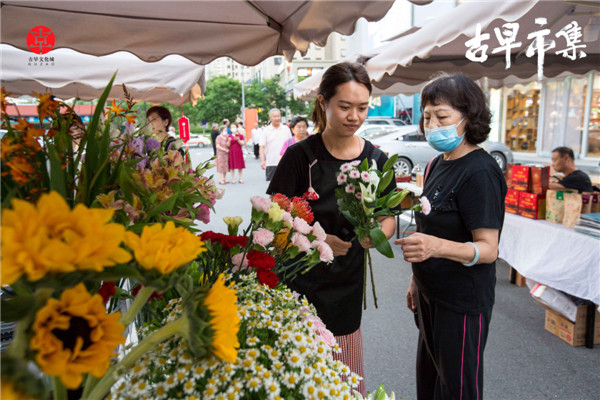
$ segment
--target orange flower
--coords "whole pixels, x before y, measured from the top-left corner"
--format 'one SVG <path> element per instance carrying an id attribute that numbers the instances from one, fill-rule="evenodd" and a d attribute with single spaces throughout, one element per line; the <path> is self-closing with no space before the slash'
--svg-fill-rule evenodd
<path id="1" fill-rule="evenodd" d="M 117 105 L 115 100 L 113 98 L 112 102 L 112 106 L 106 110 L 105 114 L 113 113 L 119 116 L 125 109 L 120 107 Z"/>
<path id="2" fill-rule="evenodd" d="M 25 183 L 29 181 L 29 179 L 25 174 L 33 174 L 35 171 L 31 164 L 24 158 L 19 156 L 14 158 L 5 164 L 10 168 L 14 181 L 18 183 Z"/>
<path id="3" fill-rule="evenodd" d="M 43 122 L 47 115 L 52 114 L 61 104 L 57 101 L 52 99 L 52 94 L 48 93 L 41 95 L 34 91 L 33 93 L 36 95 L 39 101 L 38 109 L 39 117 L 40 122 Z"/>
<path id="4" fill-rule="evenodd" d="M 22 145 L 18 143 L 13 143 L 8 139 L 2 139 L 0 149 L 0 156 L 3 161 L 6 161 L 8 157 L 9 156 L 18 151 L 22 149 Z"/>
<path id="5" fill-rule="evenodd" d="M 8 93 L 6 92 L 4 87 L 2 87 L 0 91 L 0 103 L 1 109 L 3 113 L 6 113 L 6 107 L 8 104 L 8 100 L 7 102 L 6 97 L 8 97 L 12 95 L 12 93 Z"/>
<path id="6" fill-rule="evenodd" d="M 288 211 L 291 203 L 290 199 L 286 196 L 282 194 L 278 193 L 273 196 L 273 202 L 277 203 L 283 211 Z"/>
<path id="7" fill-rule="evenodd" d="M 281 253 L 292 246 L 291 242 L 288 242 L 289 229 L 287 228 L 283 228 L 276 233 L 274 238 L 275 250 L 279 253 Z"/>
<path id="8" fill-rule="evenodd" d="M 290 208 L 290 212 L 293 217 L 299 217 L 303 219 L 310 224 L 314 221 L 314 216 L 309 205 L 307 201 L 299 197 L 294 197 Z"/>
<path id="9" fill-rule="evenodd" d="M 132 124 L 135 124 L 136 120 L 136 116 L 134 115 L 125 115 L 125 117 L 127 121 L 128 122 Z"/>

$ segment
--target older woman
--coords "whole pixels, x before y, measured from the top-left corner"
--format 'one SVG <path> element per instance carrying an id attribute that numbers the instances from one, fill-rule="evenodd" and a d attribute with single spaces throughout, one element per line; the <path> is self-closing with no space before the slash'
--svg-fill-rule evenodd
<path id="1" fill-rule="evenodd" d="M 298 116 L 294 118 L 290 121 L 289 126 L 290 130 L 292 131 L 293 137 L 287 140 L 283 145 L 280 154 L 282 156 L 290 146 L 305 139 L 307 136 L 308 122 L 306 118 Z"/>
<path id="2" fill-rule="evenodd" d="M 413 274 L 407 296 L 407 307 L 416 314 L 420 331 L 417 360 L 417 399 L 483 399 L 483 358 L 494 301 L 496 276 L 495 262 L 498 256 L 498 245 L 504 218 L 504 200 L 507 188 L 502 172 L 493 158 L 478 145 L 486 140 L 490 131 L 491 116 L 483 91 L 469 78 L 462 74 L 441 76 L 428 83 L 422 90 L 421 117 L 420 124 L 430 146 L 443 153 L 430 162 L 426 169 L 423 196 L 429 200 L 431 209 L 417 213 L 417 233 L 394 242 L 402 246 L 405 260 L 412 263 Z"/>
<path id="3" fill-rule="evenodd" d="M 227 172 L 229 172 L 229 147 L 230 145 L 229 136 L 227 132 L 227 126 L 223 125 L 220 129 L 220 135 L 216 139 L 216 166 L 217 172 L 219 176 L 219 184 L 225 184 L 229 182 L 226 179 Z"/>

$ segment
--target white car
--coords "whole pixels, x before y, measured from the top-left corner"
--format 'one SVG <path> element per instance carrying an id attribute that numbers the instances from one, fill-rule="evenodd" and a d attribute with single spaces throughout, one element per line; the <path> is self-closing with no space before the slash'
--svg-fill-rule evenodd
<path id="1" fill-rule="evenodd" d="M 210 146 L 211 144 L 211 140 L 209 136 L 201 135 L 203 134 L 198 134 L 190 133 L 190 138 L 187 143 L 188 146 L 193 147 L 201 147 Z"/>

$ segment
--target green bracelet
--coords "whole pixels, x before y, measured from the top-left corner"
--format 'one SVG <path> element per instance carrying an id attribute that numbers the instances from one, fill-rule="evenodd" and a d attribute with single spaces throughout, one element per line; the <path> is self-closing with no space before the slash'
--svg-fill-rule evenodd
<path id="1" fill-rule="evenodd" d="M 470 267 L 476 264 L 479 260 L 480 254 L 478 246 L 475 243 L 471 242 L 465 242 L 473 246 L 475 250 L 475 255 L 473 259 L 470 263 L 463 263 L 464 266 L 469 267 Z"/>

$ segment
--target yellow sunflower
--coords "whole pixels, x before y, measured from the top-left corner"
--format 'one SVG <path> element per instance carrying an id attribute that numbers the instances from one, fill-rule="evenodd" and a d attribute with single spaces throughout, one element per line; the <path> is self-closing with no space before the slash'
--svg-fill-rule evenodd
<path id="1" fill-rule="evenodd" d="M 160 223 L 144 227 L 141 236 L 131 232 L 126 232 L 125 241 L 126 245 L 132 249 L 136 261 L 144 268 L 148 270 L 154 269 L 163 274 L 167 274 L 195 259 L 199 253 L 206 251 L 200 238 L 183 227 L 176 227 L 172 221 L 168 221 L 163 227 Z"/>
<path id="2" fill-rule="evenodd" d="M 237 296 L 235 290 L 225 285 L 223 274 L 221 274 L 211 288 L 206 297 L 204 303 L 208 309 L 211 317 L 210 324 L 214 332 L 214 336 L 211 345 L 214 349 L 214 354 L 225 361 L 230 362 L 235 362 L 239 346 L 238 334 L 240 319 L 237 313 Z"/>
<path id="3" fill-rule="evenodd" d="M 34 400 L 34 398 L 27 396 L 14 385 L 13 382 L 2 380 L 1 384 L 0 395 L 0 399 L 5 400 Z"/>
<path id="4" fill-rule="evenodd" d="M 2 263 L 1 276 L 2 284 L 12 284 L 25 274 L 30 281 L 40 280 L 48 273 L 65 273 L 77 270 L 89 270 L 102 271 L 104 267 L 127 262 L 132 256 L 120 246 L 125 234 L 124 226 L 109 222 L 115 210 L 109 209 L 89 209 L 82 205 L 78 205 L 72 211 L 62 196 L 54 191 L 41 196 L 37 205 L 18 199 L 12 200 L 12 210 L 6 209 L 2 211 L 2 232 L 1 243 Z"/>
<path id="5" fill-rule="evenodd" d="M 109 367 L 111 356 L 118 345 L 124 343 L 125 339 L 122 335 L 125 328 L 119 321 L 121 313 L 106 314 L 106 309 L 101 296 L 88 293 L 84 285 L 80 283 L 75 287 L 64 291 L 59 299 L 52 298 L 47 301 L 45 306 L 38 311 L 33 327 L 34 335 L 30 343 L 32 349 L 37 350 L 36 361 L 44 373 L 53 376 L 58 376 L 67 388 L 75 389 L 81 384 L 84 373 L 89 373 L 96 377 L 102 377 Z"/>

